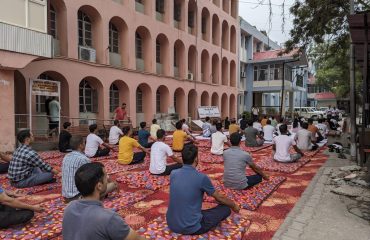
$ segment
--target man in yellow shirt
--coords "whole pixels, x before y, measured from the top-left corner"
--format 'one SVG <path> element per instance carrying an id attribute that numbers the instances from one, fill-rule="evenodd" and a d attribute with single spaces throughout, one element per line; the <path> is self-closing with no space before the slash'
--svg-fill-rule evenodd
<path id="1" fill-rule="evenodd" d="M 152 124 L 150 128 L 150 133 L 152 138 L 155 139 L 157 138 L 157 132 L 160 128 L 161 129 L 160 125 L 157 124 L 157 119 L 153 119 L 152 122 Z"/>
<path id="2" fill-rule="evenodd" d="M 147 150 L 142 146 L 138 143 L 138 141 L 133 138 L 132 137 L 132 132 L 131 127 L 127 126 L 122 129 L 124 136 L 120 139 L 119 144 L 118 163 L 123 164 L 135 164 L 143 162 L 146 155 L 147 154 L 149 154 L 148 150 Z M 133 153 L 134 148 L 139 148 L 143 151 L 141 152 Z"/>
<path id="3" fill-rule="evenodd" d="M 191 135 L 187 135 L 187 133 L 186 132 L 182 130 L 182 121 L 178 121 L 176 124 L 176 129 L 177 129 L 173 134 L 173 142 L 172 147 L 173 151 L 179 152 L 183 150 L 184 145 L 185 145 L 189 143 L 195 142 L 195 140 L 193 136 Z M 187 140 L 189 140 L 189 142 L 187 143 L 184 142 Z"/>
<path id="4" fill-rule="evenodd" d="M 231 123 L 229 126 L 229 136 L 233 133 L 238 132 L 238 133 L 240 132 L 240 128 L 239 125 L 236 124 L 236 120 L 234 118 L 233 120 L 232 118 Z"/>

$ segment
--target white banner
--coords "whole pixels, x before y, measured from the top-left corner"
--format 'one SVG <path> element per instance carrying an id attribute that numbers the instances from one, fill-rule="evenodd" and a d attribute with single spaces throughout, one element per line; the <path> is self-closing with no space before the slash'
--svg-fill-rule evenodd
<path id="1" fill-rule="evenodd" d="M 31 79 L 31 87 L 32 95 L 52 96 L 59 97 L 59 92 L 60 82 L 47 80 L 34 79 Z"/>
<path id="2" fill-rule="evenodd" d="M 217 106 L 202 106 L 198 107 L 198 112 L 199 118 L 204 118 L 208 116 L 208 117 L 212 118 L 221 117 L 220 111 L 219 110 Z"/>

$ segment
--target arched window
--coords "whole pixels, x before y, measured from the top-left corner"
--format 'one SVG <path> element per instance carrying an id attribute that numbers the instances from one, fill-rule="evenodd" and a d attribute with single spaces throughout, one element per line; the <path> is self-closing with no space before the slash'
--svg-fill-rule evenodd
<path id="1" fill-rule="evenodd" d="M 160 92 L 158 89 L 156 92 L 156 113 L 160 113 L 161 111 L 160 112 L 161 101 L 161 97 Z"/>
<path id="2" fill-rule="evenodd" d="M 156 63 L 161 63 L 161 45 L 159 41 L 157 39 L 156 44 Z"/>
<path id="3" fill-rule="evenodd" d="M 36 112 L 39 113 L 45 113 L 46 111 L 46 106 L 45 104 L 46 100 L 48 97 L 44 95 L 36 95 Z M 54 80 L 53 78 L 46 74 L 40 74 L 38 78 L 38 79 L 47 80 Z"/>
<path id="4" fill-rule="evenodd" d="M 141 89 L 139 87 L 136 92 L 136 112 L 138 113 L 142 113 L 143 111 L 143 93 Z"/>
<path id="5" fill-rule="evenodd" d="M 119 105 L 119 91 L 118 87 L 114 84 L 111 84 L 109 92 L 110 106 L 110 112 L 114 112 L 114 111 Z"/>
<path id="6" fill-rule="evenodd" d="M 141 59 L 143 59 L 142 48 L 142 39 L 139 33 L 136 33 L 136 58 Z"/>
<path id="7" fill-rule="evenodd" d="M 79 41 L 79 45 L 83 46 L 87 46 L 91 47 L 92 45 L 92 26 L 90 18 L 84 12 L 80 11 L 78 11 L 78 31 Z"/>
<path id="8" fill-rule="evenodd" d="M 98 95 L 96 90 L 92 88 L 88 82 L 89 81 L 84 80 L 80 82 L 79 89 L 79 111 L 82 112 L 90 112 L 97 113 L 98 111 Z"/>
<path id="9" fill-rule="evenodd" d="M 110 23 L 109 24 L 109 51 L 115 53 L 119 53 L 119 34 L 118 30 L 114 24 Z"/>
<path id="10" fill-rule="evenodd" d="M 50 17 L 50 35 L 54 36 L 52 37 L 56 39 L 57 39 L 57 17 L 56 12 L 53 6 L 51 4 L 50 7 L 50 13 L 49 11 Z"/>

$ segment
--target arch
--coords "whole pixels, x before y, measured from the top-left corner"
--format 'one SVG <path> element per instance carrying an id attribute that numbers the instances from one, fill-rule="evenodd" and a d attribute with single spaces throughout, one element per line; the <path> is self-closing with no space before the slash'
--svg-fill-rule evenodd
<path id="1" fill-rule="evenodd" d="M 214 4 L 219 7 L 220 7 L 220 0 L 213 0 L 213 4 Z"/>
<path id="2" fill-rule="evenodd" d="M 231 15 L 233 18 L 237 18 L 238 14 L 237 13 L 238 9 L 237 9 L 238 7 L 237 0 L 230 0 L 231 2 Z"/>
<path id="3" fill-rule="evenodd" d="M 225 11 L 227 13 L 231 12 L 230 11 L 229 8 L 230 10 L 230 2 L 229 1 L 231 0 L 223 0 L 222 3 L 223 1 L 222 7 L 224 12 Z"/>
<path id="4" fill-rule="evenodd" d="M 220 46 L 220 22 L 218 16 L 215 14 L 213 14 L 212 21 L 212 43 L 215 45 Z"/>
<path id="5" fill-rule="evenodd" d="M 185 10 L 185 0 L 174 0 L 174 9 L 173 13 L 174 27 L 179 29 L 185 31 Z"/>
<path id="6" fill-rule="evenodd" d="M 197 29 L 197 5 L 195 0 L 189 0 L 188 5 L 188 21 L 187 25 L 188 27 L 188 33 L 194 35 L 196 35 L 198 27 Z"/>
<path id="7" fill-rule="evenodd" d="M 103 27 L 102 18 L 100 14 L 97 9 L 89 5 L 84 5 L 79 8 L 78 13 L 78 34 L 79 32 L 78 39 L 78 43 L 80 46 L 91 47 L 96 50 L 96 62 L 101 63 L 105 62 L 104 54 L 105 56 L 105 50 L 103 46 L 103 40 L 104 32 Z M 91 27 L 91 32 L 89 35 L 89 30 Z M 91 34 L 91 39 L 90 37 Z"/>
<path id="8" fill-rule="evenodd" d="M 175 41 L 174 46 L 174 59 L 173 63 L 174 69 L 174 77 L 182 79 L 185 79 L 185 63 L 186 59 L 185 52 L 185 46 L 183 42 L 179 39 Z"/>
<path id="9" fill-rule="evenodd" d="M 140 12 L 146 15 L 150 16 L 151 14 L 152 5 L 151 4 L 155 1 L 149 0 L 135 0 L 135 8 L 137 12 Z"/>
<path id="10" fill-rule="evenodd" d="M 219 58 L 217 54 L 214 54 L 212 57 L 212 83 L 215 84 L 219 84 L 219 71 L 220 69 L 219 64 L 220 66 L 219 62 Z"/>
<path id="11" fill-rule="evenodd" d="M 215 106 L 219 107 L 219 96 L 215 91 L 212 95 L 211 100 L 211 106 Z"/>
<path id="12" fill-rule="evenodd" d="M 28 102 L 27 98 L 26 87 L 27 87 L 25 78 L 20 71 L 16 70 L 15 72 L 14 70 L 14 108 L 15 114 L 27 114 L 27 102 Z M 27 118 L 25 117 L 18 117 L 18 115 L 15 119 L 16 127 L 23 128 L 27 128 L 28 126 L 27 124 L 19 126 L 19 122 L 22 122 L 27 123 Z"/>
<path id="13" fill-rule="evenodd" d="M 183 89 L 181 88 L 177 88 L 174 93 L 174 104 L 175 112 L 178 113 L 180 118 L 184 118 L 186 117 L 186 113 L 187 109 L 185 107 L 185 93 Z"/>
<path id="14" fill-rule="evenodd" d="M 201 22 L 201 27 L 202 39 L 205 41 L 209 42 L 210 40 L 210 29 L 211 31 L 210 22 L 210 14 L 209 10 L 205 7 L 202 9 Z"/>
<path id="15" fill-rule="evenodd" d="M 203 91 L 201 95 L 201 106 L 210 106 L 210 99 L 209 95 L 207 91 Z"/>
<path id="16" fill-rule="evenodd" d="M 119 54 L 118 58 L 114 56 L 110 56 L 110 63 L 111 65 L 120 66 L 128 66 L 129 58 L 129 49 L 128 44 L 129 40 L 128 37 L 128 27 L 126 23 L 121 17 L 115 16 L 113 17 L 112 17 L 109 23 L 109 47 L 110 53 L 114 53 Z M 117 33 L 113 30 L 117 29 Z M 116 64 L 112 64 L 112 62 L 114 63 Z"/>
<path id="17" fill-rule="evenodd" d="M 126 106 L 130 107 L 130 93 L 128 85 L 122 80 L 115 80 L 110 86 L 109 103 L 110 107 L 110 111 L 111 113 L 114 112 L 115 108 L 122 105 L 122 103 L 126 103 Z M 113 90 L 114 88 L 114 92 Z"/>
<path id="18" fill-rule="evenodd" d="M 193 79 L 191 79 L 197 81 L 197 68 L 198 64 L 197 59 L 197 51 L 195 46 L 193 45 L 192 44 L 189 48 L 188 53 L 188 73 L 191 74 L 192 74 Z M 188 76 L 188 79 L 190 79 L 190 76 Z"/>
<path id="19" fill-rule="evenodd" d="M 191 89 L 188 94 L 188 116 L 192 118 L 192 119 L 196 119 L 197 115 L 197 104 L 198 106 L 197 99 L 197 93 L 195 89 Z"/>
<path id="20" fill-rule="evenodd" d="M 230 51 L 234 53 L 236 53 L 236 30 L 234 24 L 232 27 L 231 25 L 230 32 Z"/>
<path id="21" fill-rule="evenodd" d="M 104 107 L 103 86 L 101 82 L 97 78 L 89 76 L 82 79 L 79 84 L 79 106 L 80 118 L 91 119 L 97 118 L 98 119 L 104 119 Z M 87 123 L 85 119 L 84 123 Z"/>
<path id="22" fill-rule="evenodd" d="M 234 60 L 233 59 L 230 63 L 230 86 L 232 87 L 236 87 L 236 64 Z"/>
<path id="23" fill-rule="evenodd" d="M 143 26 L 138 26 L 135 32 L 135 43 L 136 65 L 136 70 L 142 71 L 151 72 L 152 68 L 152 61 L 151 63 L 152 55 L 152 44 L 150 31 L 147 28 Z"/>
<path id="24" fill-rule="evenodd" d="M 152 91 L 149 85 L 145 83 L 141 83 L 136 89 L 136 122 L 137 126 L 143 121 L 150 123 L 153 117 L 154 109 L 152 109 Z"/>
<path id="25" fill-rule="evenodd" d="M 224 49 L 229 50 L 229 27 L 227 21 L 224 20 L 222 24 L 222 46 Z"/>
<path id="26" fill-rule="evenodd" d="M 233 94 L 231 94 L 229 98 L 229 114 L 230 112 L 229 116 L 230 114 L 229 118 L 236 118 L 236 102 L 235 95 Z"/>
<path id="27" fill-rule="evenodd" d="M 162 85 L 158 87 L 156 91 L 156 113 L 167 113 L 170 106 L 170 98 L 169 91 L 167 87 L 163 85 Z"/>
<path id="28" fill-rule="evenodd" d="M 222 74 L 222 85 L 228 86 L 229 82 L 229 77 L 228 70 L 229 66 L 228 65 L 228 61 L 226 57 L 225 56 L 222 60 L 222 70 L 221 68 Z"/>
<path id="29" fill-rule="evenodd" d="M 202 52 L 201 57 L 201 81 L 204 82 L 210 82 L 210 58 L 207 50 L 204 49 Z"/>
<path id="30" fill-rule="evenodd" d="M 228 101 L 228 97 L 226 93 L 223 93 L 221 99 L 221 116 L 223 119 L 227 117 L 228 117 L 229 112 L 228 109 L 229 106 Z"/>
<path id="31" fill-rule="evenodd" d="M 57 41 L 54 41 L 54 55 L 57 56 L 61 55 L 62 56 L 67 56 L 68 50 L 68 37 L 67 24 L 65 24 L 67 21 L 67 15 L 66 6 L 64 2 L 64 0 L 52 0 L 51 2 L 50 0 L 49 15 L 49 34 L 53 36 Z M 52 13 L 52 10 L 54 10 L 54 13 Z"/>
<path id="32" fill-rule="evenodd" d="M 51 80 L 60 82 L 60 91 L 61 95 L 59 100 L 62 111 L 64 116 L 69 116 L 70 114 L 69 94 L 70 90 L 69 88 L 69 84 L 67 80 L 61 73 L 53 71 L 45 71 L 39 75 L 38 78 L 42 77 L 43 76 L 49 76 L 47 77 Z"/>
<path id="33" fill-rule="evenodd" d="M 170 54 L 169 41 L 167 37 L 167 36 L 162 33 L 159 33 L 156 39 L 156 73 L 168 76 L 170 75 Z"/>

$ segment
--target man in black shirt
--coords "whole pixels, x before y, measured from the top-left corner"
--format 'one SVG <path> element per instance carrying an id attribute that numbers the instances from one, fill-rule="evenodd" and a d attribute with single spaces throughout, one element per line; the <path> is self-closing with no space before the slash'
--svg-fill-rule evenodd
<path id="1" fill-rule="evenodd" d="M 72 151 L 70 145 L 70 140 L 72 136 L 69 132 L 68 130 L 71 125 L 71 123 L 69 122 L 64 122 L 63 127 L 64 129 L 60 132 L 59 137 L 59 151 L 62 152 L 70 152 Z"/>
<path id="2" fill-rule="evenodd" d="M 243 115 L 241 120 L 240 123 L 240 129 L 244 131 L 246 129 L 247 125 L 247 121 L 245 115 Z"/>

